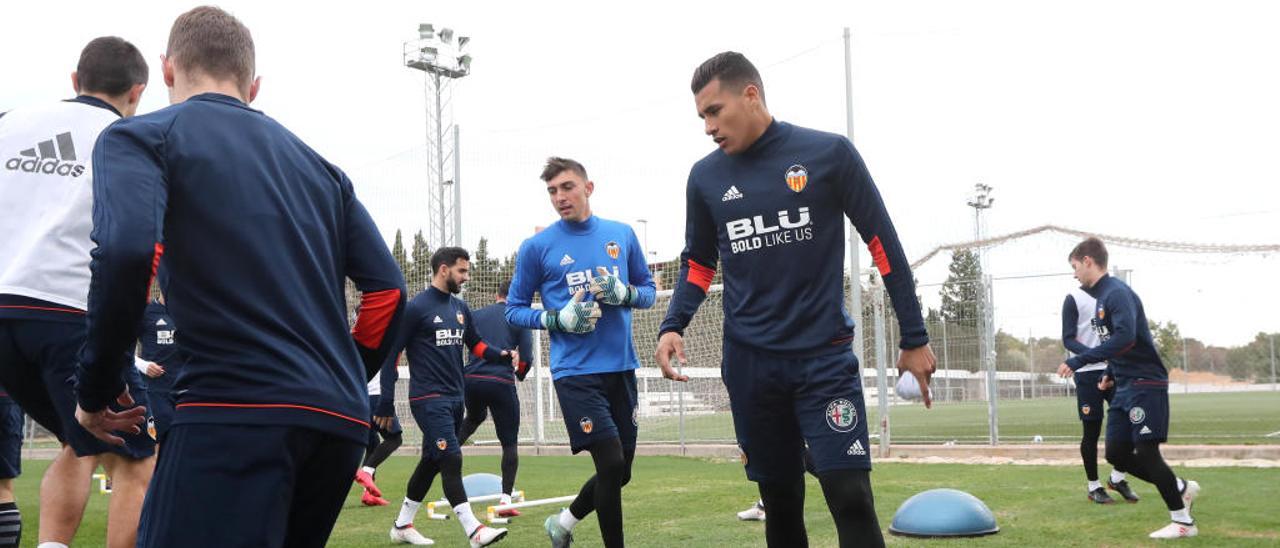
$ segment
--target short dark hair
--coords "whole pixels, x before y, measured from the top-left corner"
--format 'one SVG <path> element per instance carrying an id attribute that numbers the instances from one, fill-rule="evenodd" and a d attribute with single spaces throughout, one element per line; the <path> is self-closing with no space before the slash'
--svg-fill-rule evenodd
<path id="1" fill-rule="evenodd" d="M 549 182 L 564 171 L 572 171 L 584 179 L 588 179 L 585 167 L 580 163 L 571 159 L 553 156 L 548 158 L 541 175 L 541 179 L 545 182 Z"/>
<path id="2" fill-rule="evenodd" d="M 765 94 L 761 75 L 753 64 L 741 53 L 730 51 L 725 51 L 705 60 L 695 71 L 692 79 L 691 88 L 695 95 L 714 80 L 719 79 L 722 86 L 731 88 L 735 91 L 741 91 L 747 84 L 756 85 L 763 102 Z"/>
<path id="3" fill-rule="evenodd" d="M 242 22 L 224 10 L 211 6 L 200 6 L 180 15 L 175 21 L 171 29 L 167 46 L 167 54 L 180 69 L 199 73 L 215 79 L 233 79 L 244 94 L 249 91 L 255 72 L 255 49 L 251 33 Z"/>
<path id="4" fill-rule="evenodd" d="M 504 298 L 508 296 L 511 283 L 511 279 L 504 279 L 499 285 L 497 291 L 497 296 Z"/>
<path id="5" fill-rule="evenodd" d="M 1069 260 L 1082 261 L 1086 256 L 1093 259 L 1094 263 L 1105 269 L 1108 264 L 1108 252 L 1102 240 L 1096 237 L 1089 237 L 1075 246 L 1069 256 Z"/>
<path id="6" fill-rule="evenodd" d="M 82 50 L 76 70 L 81 93 L 100 93 L 114 97 L 128 92 L 134 85 L 148 83 L 149 69 L 140 51 L 131 43 L 121 38 L 113 36 L 106 36 L 93 39 Z"/>
<path id="7" fill-rule="evenodd" d="M 432 254 L 430 261 L 433 275 L 438 272 L 441 266 L 454 266 L 459 259 L 470 261 L 469 253 L 461 247 L 441 247 Z"/>

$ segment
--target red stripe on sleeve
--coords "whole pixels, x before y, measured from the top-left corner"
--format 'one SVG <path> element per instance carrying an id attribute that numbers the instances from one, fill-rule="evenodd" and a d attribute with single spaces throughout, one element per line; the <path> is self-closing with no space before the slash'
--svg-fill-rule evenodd
<path id="1" fill-rule="evenodd" d="M 869 250 L 882 278 L 892 273 L 892 269 L 879 237 L 875 236 L 868 245 Z"/>
<path id="2" fill-rule="evenodd" d="M 474 356 L 482 358 L 484 357 L 484 353 L 488 346 L 485 342 L 480 342 L 475 346 L 471 348 L 471 352 Z"/>
<path id="3" fill-rule="evenodd" d="M 164 253 L 164 247 L 163 243 L 157 242 L 154 245 L 154 249 L 150 275 L 147 286 L 146 299 L 150 301 L 151 290 L 156 278 L 159 264 Z"/>
<path id="4" fill-rule="evenodd" d="M 395 313 L 400 296 L 400 289 L 388 289 L 374 292 L 365 292 L 362 297 L 358 313 L 357 321 L 352 331 L 352 335 L 358 343 L 367 348 L 379 348 Z"/>
<path id="5" fill-rule="evenodd" d="M 516 374 L 523 377 L 527 372 L 529 370 L 530 364 L 528 361 L 524 361 L 520 361 L 516 370 Z"/>
<path id="6" fill-rule="evenodd" d="M 702 289 L 704 293 L 708 291 L 715 274 L 715 269 L 704 266 L 692 260 L 687 261 L 689 269 L 687 276 L 689 282 Z"/>

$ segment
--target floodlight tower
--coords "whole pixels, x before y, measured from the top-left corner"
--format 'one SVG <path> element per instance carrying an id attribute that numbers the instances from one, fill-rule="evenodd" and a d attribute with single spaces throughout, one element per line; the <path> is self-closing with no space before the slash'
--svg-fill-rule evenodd
<path id="1" fill-rule="evenodd" d="M 452 89 L 455 81 L 469 74 L 472 57 L 467 51 L 470 37 L 457 36 L 451 28 L 441 28 L 438 33 L 432 24 L 419 24 L 419 39 L 403 43 L 403 59 L 405 66 L 423 71 L 425 76 L 427 156 L 428 162 L 428 225 L 427 241 L 435 248 L 461 245 L 459 130 L 452 117 Z"/>

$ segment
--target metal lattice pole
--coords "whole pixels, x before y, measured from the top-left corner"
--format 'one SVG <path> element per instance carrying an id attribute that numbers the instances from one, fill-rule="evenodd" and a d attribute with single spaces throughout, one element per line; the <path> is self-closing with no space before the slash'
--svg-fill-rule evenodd
<path id="1" fill-rule="evenodd" d="M 983 278 L 983 286 L 981 290 L 983 297 L 981 301 L 982 310 L 979 316 L 981 320 L 981 351 L 983 362 L 987 371 L 987 386 L 989 425 L 989 445 L 997 445 L 999 441 L 998 422 L 998 379 L 996 368 L 993 331 L 992 288 L 992 278 L 988 275 Z"/>
<path id="2" fill-rule="evenodd" d="M 888 403 L 887 362 L 885 348 L 885 330 L 884 297 L 883 286 L 880 282 L 872 286 L 874 337 L 874 350 L 878 373 L 877 378 L 877 392 L 880 428 L 880 457 L 888 457 L 890 452 L 890 413 Z"/>

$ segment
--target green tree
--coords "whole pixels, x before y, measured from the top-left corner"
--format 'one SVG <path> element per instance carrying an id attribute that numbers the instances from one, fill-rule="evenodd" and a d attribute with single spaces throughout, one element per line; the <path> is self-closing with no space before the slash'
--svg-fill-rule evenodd
<path id="1" fill-rule="evenodd" d="M 1162 323 L 1156 321 L 1148 320 L 1149 327 L 1159 356 L 1167 369 L 1179 368 L 1186 370 L 1183 361 L 1183 342 L 1178 325 L 1172 321 Z"/>
<path id="2" fill-rule="evenodd" d="M 1225 371 L 1237 380 L 1247 380 L 1265 382 L 1271 382 L 1271 338 L 1277 335 L 1259 332 L 1249 344 L 1228 349 L 1225 358 Z"/>
<path id="3" fill-rule="evenodd" d="M 394 242 L 392 249 L 393 256 L 402 274 L 407 279 L 410 273 L 409 269 L 410 265 L 408 260 L 407 255 L 403 242 L 401 229 L 397 229 Z"/>
<path id="4" fill-rule="evenodd" d="M 430 266 L 431 251 L 421 229 L 415 234 L 411 253 L 412 265 L 406 279 L 411 296 L 424 289 L 430 282 L 432 272 Z"/>
<path id="5" fill-rule="evenodd" d="M 977 253 L 970 250 L 960 250 L 953 253 L 948 276 L 941 289 L 941 315 L 947 322 L 977 326 L 982 302 L 982 271 Z"/>

